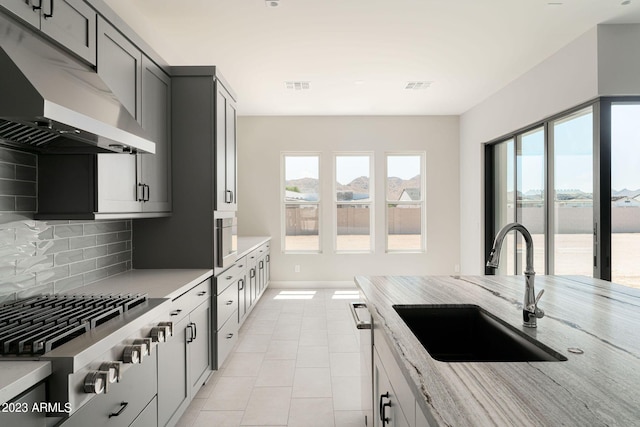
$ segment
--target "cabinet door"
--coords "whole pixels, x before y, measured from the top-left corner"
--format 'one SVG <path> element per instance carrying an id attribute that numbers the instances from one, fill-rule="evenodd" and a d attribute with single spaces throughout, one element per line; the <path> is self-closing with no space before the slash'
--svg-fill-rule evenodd
<path id="1" fill-rule="evenodd" d="M 97 161 L 98 212 L 107 213 L 140 212 L 142 205 L 139 201 L 138 183 L 137 176 L 138 163 L 136 155 L 126 154 L 97 154 Z"/>
<path id="2" fill-rule="evenodd" d="M 38 10 L 34 10 L 33 6 L 38 4 L 39 0 L 0 0 L 0 7 L 16 16 L 34 27 L 39 28 L 40 20 L 40 14 Z"/>
<path id="3" fill-rule="evenodd" d="M 133 117 L 140 123 L 141 119 L 141 93 L 142 53 L 116 29 L 100 17 L 98 23 L 98 39 L 97 72 Z"/>
<path id="4" fill-rule="evenodd" d="M 157 400 L 155 397 L 152 400 L 137 418 L 131 423 L 129 427 L 157 427 Z"/>
<path id="5" fill-rule="evenodd" d="M 171 212 L 171 156 L 170 133 L 170 78 L 147 57 L 143 55 L 142 60 L 142 125 L 151 139 L 156 145 L 156 154 L 140 154 L 141 160 L 141 172 L 140 183 L 147 185 L 147 199 L 142 206 L 143 212 Z"/>
<path id="6" fill-rule="evenodd" d="M 389 380 L 383 365 L 375 350 L 374 353 L 373 371 L 374 409 L 374 426 L 379 427 L 404 427 L 409 425 L 398 403 L 397 398 Z"/>
<path id="7" fill-rule="evenodd" d="M 226 175 L 226 190 L 231 192 L 228 201 L 228 210 L 237 210 L 237 171 L 236 173 L 237 161 L 236 132 L 236 108 L 235 103 L 231 97 L 227 97 L 226 110 L 226 138 L 225 143 L 226 157 L 225 161 Z"/>
<path id="8" fill-rule="evenodd" d="M 46 427 L 46 413 L 34 411 L 30 410 L 34 404 L 38 404 L 46 401 L 45 388 L 45 384 L 42 383 L 33 389 L 10 401 L 10 403 L 15 403 L 19 409 L 25 407 L 29 410 L 18 412 L 6 412 L 0 411 L 0 425 L 5 426 L 36 427 Z"/>
<path id="9" fill-rule="evenodd" d="M 204 302 L 190 313 L 191 335 L 188 339 L 189 353 L 189 363 L 190 391 L 192 398 L 196 394 L 201 387 L 209 372 L 211 367 L 211 317 L 210 302 Z"/>
<path id="10" fill-rule="evenodd" d="M 96 65 L 96 12 L 83 0 L 42 0 L 40 27 L 41 31 L 65 47 L 93 65 Z"/>
<path id="11" fill-rule="evenodd" d="M 241 324 L 243 323 L 246 316 L 247 310 L 246 302 L 247 296 L 246 275 L 243 275 L 238 281 L 238 323 Z"/>
<path id="12" fill-rule="evenodd" d="M 176 422 L 178 417 L 173 419 L 174 415 L 188 405 L 190 391 L 187 367 L 187 338 L 189 333 L 187 327 L 190 320 L 187 316 L 173 325 L 174 335 L 161 345 L 157 346 L 158 360 L 158 426 L 164 427 L 171 421 Z"/>
<path id="13" fill-rule="evenodd" d="M 237 208 L 236 200 L 237 196 L 236 191 L 236 111 L 234 102 L 230 95 L 220 82 L 216 82 L 216 142 L 215 146 L 216 160 L 216 210 L 225 211 L 235 211 Z"/>

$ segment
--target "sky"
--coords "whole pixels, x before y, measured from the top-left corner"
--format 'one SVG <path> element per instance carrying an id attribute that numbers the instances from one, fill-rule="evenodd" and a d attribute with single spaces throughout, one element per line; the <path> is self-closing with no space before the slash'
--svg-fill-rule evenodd
<path id="1" fill-rule="evenodd" d="M 555 157 L 555 189 L 578 189 L 587 193 L 593 193 L 593 167 L 592 140 L 593 115 L 589 113 L 575 115 L 554 125 Z M 619 190 L 626 188 L 631 190 L 640 189 L 640 105 L 619 104 L 612 107 L 612 189 Z M 542 189 L 544 185 L 544 136 L 542 128 L 523 135 L 521 152 L 518 158 L 518 169 L 522 171 L 519 177 L 519 190 L 523 192 Z M 507 157 L 513 156 L 513 147 L 509 147 Z M 513 175 L 513 165 L 509 165 L 508 173 Z M 511 182 L 509 191 L 513 190 Z"/>

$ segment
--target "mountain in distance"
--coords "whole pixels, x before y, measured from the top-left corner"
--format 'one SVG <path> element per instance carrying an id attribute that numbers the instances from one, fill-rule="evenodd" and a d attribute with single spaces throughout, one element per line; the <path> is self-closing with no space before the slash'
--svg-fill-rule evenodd
<path id="1" fill-rule="evenodd" d="M 640 189 L 632 190 L 630 190 L 626 188 L 623 189 L 618 191 L 619 190 L 612 190 L 611 194 L 613 198 L 614 197 L 628 197 L 632 198 L 640 194 Z"/>
<path id="2" fill-rule="evenodd" d="M 300 193 L 313 194 L 317 194 L 319 191 L 319 183 L 318 179 L 312 178 L 298 178 L 300 179 L 286 180 L 284 185 L 288 188 L 297 188 Z"/>
<path id="3" fill-rule="evenodd" d="M 389 194 L 388 196 L 389 200 L 398 200 L 404 189 L 416 188 L 420 188 L 422 178 L 418 175 L 410 179 L 406 180 L 396 177 L 392 177 L 388 178 L 387 186 Z M 285 181 L 285 186 L 290 189 L 297 188 L 300 193 L 313 194 L 317 194 L 319 190 L 319 183 L 318 179 L 312 178 L 301 178 Z M 353 180 L 347 184 L 341 184 L 336 182 L 336 189 L 341 192 L 346 192 L 350 191 L 356 194 L 366 194 L 370 192 L 370 181 L 368 177 L 362 176 Z"/>

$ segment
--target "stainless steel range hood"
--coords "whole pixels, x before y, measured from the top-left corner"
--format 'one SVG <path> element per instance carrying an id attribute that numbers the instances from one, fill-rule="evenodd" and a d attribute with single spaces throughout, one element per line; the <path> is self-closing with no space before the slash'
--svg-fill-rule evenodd
<path id="1" fill-rule="evenodd" d="M 155 143 L 148 139 L 147 134 L 92 68 L 63 51 L 49 44 L 38 36 L 0 14 L 0 142 L 6 144 L 30 150 L 58 153 L 81 153 L 134 152 L 155 153 Z"/>

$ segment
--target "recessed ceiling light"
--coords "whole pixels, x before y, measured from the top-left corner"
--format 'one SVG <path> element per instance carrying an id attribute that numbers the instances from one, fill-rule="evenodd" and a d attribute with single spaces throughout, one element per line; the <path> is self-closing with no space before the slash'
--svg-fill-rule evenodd
<path id="1" fill-rule="evenodd" d="M 279 5 L 279 0 L 265 0 L 265 3 L 266 7 L 278 7 Z"/>
<path id="2" fill-rule="evenodd" d="M 428 88 L 433 83 L 430 81 L 411 81 L 407 82 L 404 88 L 406 90 L 423 90 Z"/>
<path id="3" fill-rule="evenodd" d="M 365 81 L 363 80 L 357 80 L 353 82 L 355 83 L 353 84 L 360 86 L 365 84 Z"/>
<path id="4" fill-rule="evenodd" d="M 286 81 L 285 84 L 285 88 L 288 90 L 298 91 L 305 90 L 309 90 L 310 88 L 310 82 L 308 81 Z"/>

